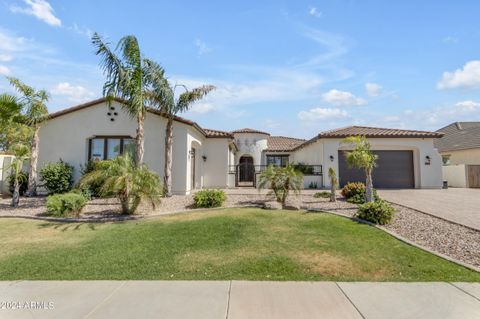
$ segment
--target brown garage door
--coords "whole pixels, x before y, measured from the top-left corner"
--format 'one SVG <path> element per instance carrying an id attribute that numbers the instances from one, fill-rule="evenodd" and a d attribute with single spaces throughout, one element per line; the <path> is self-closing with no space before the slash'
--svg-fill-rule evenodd
<path id="1" fill-rule="evenodd" d="M 413 151 L 393 151 L 374 151 L 374 153 L 378 155 L 377 166 L 373 172 L 373 183 L 375 188 L 414 188 Z M 355 182 L 360 181 L 365 183 L 365 175 L 362 170 L 348 167 L 346 160 L 344 151 L 339 151 L 339 169 L 340 185 L 342 186 L 349 182 Z"/>

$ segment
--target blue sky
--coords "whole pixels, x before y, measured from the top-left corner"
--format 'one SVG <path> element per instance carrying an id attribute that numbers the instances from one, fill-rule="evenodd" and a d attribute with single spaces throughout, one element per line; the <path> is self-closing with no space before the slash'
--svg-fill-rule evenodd
<path id="1" fill-rule="evenodd" d="M 356 1 L 352 0 L 322 1 L 193 1 L 85 1 L 1 0 L 0 5 L 0 74 L 15 76 L 36 87 L 50 90 L 49 110 L 54 111 L 100 97 L 103 79 L 89 36 L 95 30 L 115 44 L 125 34 L 136 34 L 145 56 L 155 60 L 163 66 L 171 80 L 192 87 L 203 84 L 213 84 L 218 87 L 214 93 L 183 116 L 195 120 L 203 127 L 229 130 L 245 127 L 267 130 L 273 134 L 308 138 L 323 130 L 350 125 L 360 125 L 435 130 L 451 122 L 463 120 L 480 120 L 480 30 L 478 22 L 479 1 Z M 0 81 L 0 91 L 12 90 L 3 77 Z"/>

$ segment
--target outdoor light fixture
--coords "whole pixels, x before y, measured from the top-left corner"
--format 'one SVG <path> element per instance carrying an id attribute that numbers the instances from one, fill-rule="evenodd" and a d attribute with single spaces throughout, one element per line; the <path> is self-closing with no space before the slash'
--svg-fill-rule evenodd
<path id="1" fill-rule="evenodd" d="M 429 155 L 428 155 L 426 156 L 425 157 L 425 165 L 430 165 L 431 163 L 431 159 Z"/>
<path id="2" fill-rule="evenodd" d="M 202 158 L 205 163 L 207 159 L 207 156 L 203 155 Z"/>
<path id="3" fill-rule="evenodd" d="M 335 161 L 334 160 L 334 156 L 333 155 L 329 155 L 331 156 L 329 157 L 331 162 Z"/>

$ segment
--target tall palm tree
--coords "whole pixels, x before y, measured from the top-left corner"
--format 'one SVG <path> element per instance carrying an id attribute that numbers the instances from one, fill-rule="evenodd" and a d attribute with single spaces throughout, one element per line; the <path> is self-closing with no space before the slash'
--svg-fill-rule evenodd
<path id="1" fill-rule="evenodd" d="M 351 167 L 356 167 L 360 169 L 363 169 L 366 176 L 366 202 L 374 202 L 373 183 L 372 174 L 373 170 L 376 166 L 376 162 L 379 157 L 371 151 L 371 146 L 366 137 L 364 136 L 353 136 L 345 139 L 344 142 L 354 147 L 352 151 L 347 152 L 346 156 L 347 164 Z"/>
<path id="2" fill-rule="evenodd" d="M 166 115 L 167 121 L 165 139 L 165 152 L 164 175 L 164 195 L 168 197 L 172 196 L 172 179 L 171 175 L 172 167 L 173 126 L 174 117 L 179 113 L 189 110 L 192 105 L 206 96 L 210 92 L 216 88 L 211 85 L 205 85 L 189 90 L 185 85 L 171 84 L 163 76 L 163 70 L 159 65 L 152 61 L 146 61 L 149 68 L 149 82 L 151 86 L 151 90 L 148 95 L 148 99 L 152 105 L 162 111 Z M 178 88 L 182 88 L 184 92 L 175 97 L 175 92 Z"/>
<path id="3" fill-rule="evenodd" d="M 19 101 L 22 106 L 22 112 L 26 122 L 25 124 L 32 128 L 33 134 L 31 141 L 29 178 L 26 196 L 36 196 L 37 192 L 36 189 L 37 173 L 38 151 L 39 141 L 40 143 L 39 131 L 42 123 L 46 121 L 48 117 L 48 110 L 46 103 L 49 99 L 49 94 L 44 90 L 36 90 L 32 87 L 27 85 L 18 79 L 13 77 L 7 77 L 10 83 L 21 95 Z"/>
<path id="4" fill-rule="evenodd" d="M 131 35 L 126 36 L 120 39 L 115 49 L 113 50 L 109 48 L 109 43 L 104 42 L 99 33 L 95 33 L 92 37 L 92 42 L 96 49 L 96 54 L 101 57 L 101 66 L 107 79 L 103 87 L 103 95 L 107 97 L 111 102 L 114 97 L 122 98 L 126 103 L 122 106 L 131 117 L 136 119 L 137 125 L 135 156 L 135 161 L 136 165 L 141 165 L 143 161 L 144 151 L 144 124 L 147 111 L 145 103 L 148 72 L 146 65 L 146 59 L 142 56 L 138 42 L 135 36 Z M 119 56 L 114 52 L 119 50 Z"/>

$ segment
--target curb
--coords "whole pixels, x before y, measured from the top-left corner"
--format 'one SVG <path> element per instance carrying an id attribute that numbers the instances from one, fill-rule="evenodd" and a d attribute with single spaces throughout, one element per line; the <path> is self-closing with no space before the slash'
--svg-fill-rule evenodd
<path id="1" fill-rule="evenodd" d="M 339 213 L 330 211 L 310 209 L 309 212 L 322 212 L 331 214 L 342 217 L 364 224 L 371 226 L 383 231 L 389 235 L 411 246 L 421 249 L 430 253 L 446 260 L 452 262 L 469 269 L 480 273 L 480 267 L 473 266 L 464 262 L 454 258 L 435 251 L 429 248 L 414 242 L 385 228 L 383 227 L 365 220 Z M 422 214 L 424 212 L 418 211 Z"/>

